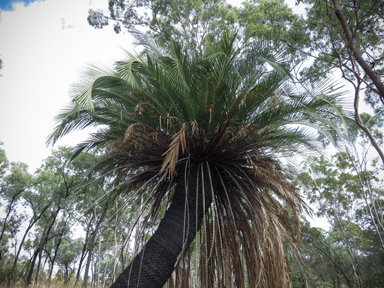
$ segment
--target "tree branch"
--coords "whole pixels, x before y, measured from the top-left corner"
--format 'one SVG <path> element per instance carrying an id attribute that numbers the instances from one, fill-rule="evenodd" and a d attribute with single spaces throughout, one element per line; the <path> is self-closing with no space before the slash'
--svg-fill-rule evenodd
<path id="1" fill-rule="evenodd" d="M 380 97 L 384 99 L 384 84 L 375 72 L 367 63 L 363 58 L 360 53 L 357 49 L 354 42 L 353 37 L 348 25 L 347 21 L 344 16 L 341 10 L 340 3 L 336 0 L 331 0 L 333 1 L 335 13 L 341 24 L 344 31 L 346 37 L 347 43 L 346 43 L 349 49 L 351 54 L 356 60 L 360 66 L 365 72 L 369 76 L 376 87 L 379 93 Z M 384 157 L 383 160 L 384 163 Z"/>

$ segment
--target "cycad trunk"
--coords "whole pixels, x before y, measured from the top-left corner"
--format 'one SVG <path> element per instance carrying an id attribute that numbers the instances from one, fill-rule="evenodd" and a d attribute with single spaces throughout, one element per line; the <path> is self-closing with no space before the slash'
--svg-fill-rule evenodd
<path id="1" fill-rule="evenodd" d="M 195 237 L 198 230 L 200 229 L 204 214 L 205 214 L 212 202 L 212 193 L 210 187 L 208 175 L 205 175 L 204 192 L 201 188 L 201 181 L 199 181 L 199 190 L 196 192 L 197 178 L 197 169 L 195 166 L 191 171 L 188 184 L 188 188 L 187 207 L 185 202 L 186 198 L 184 175 L 180 174 L 176 185 L 172 202 L 160 223 L 159 227 L 137 256 L 133 259 L 131 263 L 121 274 L 111 288 L 123 287 L 160 288 L 167 282 L 175 268 L 177 258 L 183 250 L 183 240 L 186 245 L 186 250 Z M 219 185 L 214 184 L 214 189 Z"/>

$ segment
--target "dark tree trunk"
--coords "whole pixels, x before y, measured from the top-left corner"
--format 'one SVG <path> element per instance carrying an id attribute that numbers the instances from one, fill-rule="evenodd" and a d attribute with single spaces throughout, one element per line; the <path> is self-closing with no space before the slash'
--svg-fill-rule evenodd
<path id="1" fill-rule="evenodd" d="M 59 234 L 60 237 L 59 238 L 58 242 L 55 247 L 54 254 L 52 258 L 51 260 L 50 258 L 51 263 L 48 276 L 48 286 L 50 286 L 51 279 L 53 271 L 55 260 L 57 256 L 57 253 L 61 244 L 61 242 L 65 233 L 68 228 L 67 225 L 68 221 L 68 217 L 65 221 L 60 233 Z"/>
<path id="2" fill-rule="evenodd" d="M 123 287 L 160 288 L 167 282 L 175 268 L 178 257 L 183 250 L 183 239 L 186 243 L 186 250 L 195 237 L 197 232 L 200 228 L 204 216 L 212 202 L 211 191 L 208 178 L 204 183 L 205 189 L 205 199 L 203 199 L 202 188 L 196 193 L 196 183 L 197 173 L 196 168 L 192 168 L 190 174 L 188 190 L 188 214 L 185 220 L 185 200 L 186 196 L 185 189 L 184 175 L 180 175 L 179 180 L 176 185 L 172 202 L 160 223 L 159 227 L 137 256 L 133 259 L 131 263 L 121 274 L 111 288 Z M 205 201 L 205 212 L 203 206 L 204 200 Z M 195 200 L 198 192 L 198 201 Z M 198 187 L 202 187 L 201 182 Z M 184 231 L 188 235 L 183 235 Z"/>
<path id="3" fill-rule="evenodd" d="M 2 241 L 3 235 L 4 235 L 7 222 L 8 218 L 12 211 L 12 206 L 17 200 L 16 201 L 17 196 L 21 194 L 25 189 L 24 189 L 20 191 L 13 196 L 10 205 L 9 203 L 9 208 L 6 217 L 4 218 L 3 225 L 0 236 L 0 244 Z M 3 250 L 1 248 L 0 250 L 0 262 L 2 259 L 2 254 Z"/>
<path id="4" fill-rule="evenodd" d="M 32 259 L 30 268 L 27 278 L 26 282 L 26 286 L 29 286 L 31 283 L 35 263 L 38 256 L 40 252 L 41 247 L 38 247 L 35 251 Z"/>
<path id="5" fill-rule="evenodd" d="M 6 217 L 4 218 L 3 225 L 0 235 L 0 243 L 2 239 L 4 234 L 7 222 L 7 220 L 12 211 L 13 205 L 16 201 L 17 196 L 21 194 L 25 189 L 24 189 L 20 191 L 13 196 L 10 204 L 9 205 L 8 211 Z M 0 261 L 2 258 L 2 250 L 0 250 Z"/>
<path id="6" fill-rule="evenodd" d="M 85 238 L 82 252 L 79 263 L 77 271 L 76 280 L 74 286 L 75 287 L 77 287 L 78 282 L 79 282 L 81 270 L 82 265 L 87 253 L 86 248 L 87 250 L 87 243 L 90 236 L 90 230 L 91 222 L 93 221 L 93 217 L 92 216 L 89 220 L 87 227 L 87 230 Z"/>
<path id="7" fill-rule="evenodd" d="M 38 265 L 37 267 L 35 279 L 35 286 L 37 286 L 38 282 L 39 275 L 41 266 L 42 254 L 44 248 L 49 240 L 49 238 L 51 231 L 52 228 L 61 209 L 60 207 L 60 205 L 55 213 L 56 214 L 51 214 L 51 221 L 49 226 L 45 228 L 45 230 L 42 234 L 46 236 L 42 239 L 40 246 L 40 249 Z"/>
<path id="8" fill-rule="evenodd" d="M 89 268 L 91 263 L 93 250 L 94 246 L 94 242 L 98 231 L 103 221 L 109 205 L 109 203 L 111 199 L 113 194 L 111 193 L 110 192 L 104 205 L 104 207 L 101 215 L 98 221 L 91 237 L 88 252 L 88 257 L 84 274 L 84 281 L 82 287 L 86 288 L 88 284 L 88 278 Z"/>
<path id="9" fill-rule="evenodd" d="M 34 286 L 37 286 L 38 284 L 39 276 L 41 268 L 41 264 L 42 258 L 43 248 L 42 248 L 39 253 L 38 256 L 38 262 L 36 272 Z"/>
<path id="10" fill-rule="evenodd" d="M 42 212 L 37 216 L 34 215 L 32 219 L 31 218 L 30 223 L 27 228 L 23 236 L 22 240 L 20 244 L 16 255 L 14 261 L 13 265 L 12 270 L 8 279 L 9 279 L 8 282 L 7 287 L 11 287 L 11 283 L 13 283 L 15 279 L 15 275 L 17 263 L 25 240 L 30 230 L 37 222 L 41 217 L 45 211 L 49 208 L 50 204 L 49 202 L 49 204 L 45 206 Z"/>
<path id="11" fill-rule="evenodd" d="M 77 287 L 78 282 L 79 282 L 81 270 L 82 265 L 87 253 L 86 250 L 87 245 L 86 243 L 88 239 L 88 238 L 86 235 L 85 241 L 80 259 L 77 271 L 76 280 L 74 286 L 75 287 Z"/>
<path id="12" fill-rule="evenodd" d="M 18 249 L 15 257 L 12 269 L 9 276 L 8 281 L 7 287 L 11 287 L 11 283 L 13 283 L 15 279 L 16 268 L 19 256 L 23 246 L 25 240 L 27 235 L 32 227 L 34 226 L 30 224 L 24 234 Z"/>

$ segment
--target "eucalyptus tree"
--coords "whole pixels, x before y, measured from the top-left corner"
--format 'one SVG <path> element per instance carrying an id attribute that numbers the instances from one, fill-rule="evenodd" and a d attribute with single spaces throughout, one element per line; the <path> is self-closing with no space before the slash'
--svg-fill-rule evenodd
<path id="1" fill-rule="evenodd" d="M 223 29 L 227 29 L 235 24 L 237 20 L 237 9 L 231 5 L 227 4 L 225 0 L 188 0 L 184 1 L 174 0 L 161 1 L 155 0 L 133 0 L 129 1 L 111 0 L 108 3 L 108 12 L 89 9 L 88 21 L 90 25 L 97 29 L 100 29 L 112 22 L 116 33 L 129 31 L 133 28 L 146 30 L 150 34 L 159 38 L 166 38 L 170 36 L 181 38 L 187 41 L 190 40 L 196 41 L 201 44 L 200 40 L 209 33 L 219 33 Z"/>
<path id="2" fill-rule="evenodd" d="M 252 286 L 289 287 L 290 275 L 286 253 L 297 250 L 300 232 L 299 213 L 308 209 L 297 189 L 289 180 L 283 159 L 288 159 L 306 148 L 315 148 L 313 127 L 326 134 L 335 127 L 327 118 L 339 93 L 329 96 L 297 91 L 287 84 L 289 63 L 283 62 L 286 58 L 263 41 L 244 46 L 236 40 L 238 35 L 223 34 L 204 38 L 202 50 L 196 48 L 200 43 L 169 41 L 156 43 L 136 32 L 145 49 L 138 55 L 129 54 L 126 60 L 117 62 L 114 67 L 103 68 L 99 65 L 91 65 L 88 72 L 73 88 L 72 102 L 56 119 L 58 123 L 48 140 L 53 143 L 73 130 L 92 126 L 96 128 L 89 139 L 77 146 L 74 155 L 92 148 L 104 149 L 104 160 L 100 164 L 107 171 L 116 171 L 116 190 L 126 191 L 126 204 L 142 201 L 140 212 L 144 217 L 141 233 L 145 244 L 111 287 L 163 287 L 176 268 L 177 274 L 176 285 L 189 286 L 191 261 L 196 261 L 201 287 Z M 148 228 L 161 219 L 157 229 L 148 240 Z"/>
<path id="3" fill-rule="evenodd" d="M 342 1 L 334 0 L 330 1 L 322 0 L 300 0 L 296 3 L 305 3 L 307 7 L 306 17 L 299 17 L 292 23 L 291 28 L 282 38 L 288 46 L 302 53 L 312 60 L 312 64 L 301 72 L 302 78 L 317 78 L 326 76 L 334 72 L 335 77 L 344 78 L 351 86 L 355 95 L 352 101 L 354 108 L 353 118 L 358 126 L 369 138 L 372 145 L 384 164 L 384 153 L 373 132 L 369 126 L 370 121 L 383 120 L 384 102 L 384 65 L 383 48 L 384 40 L 383 36 L 384 6 L 383 1 L 369 0 L 348 0 Z M 360 111 L 362 99 L 374 109 L 374 116 L 366 120 L 360 117 Z M 366 93 L 363 98 L 361 93 Z"/>
<path id="4" fill-rule="evenodd" d="M 38 195 L 32 191 L 26 191 L 23 196 L 24 200 L 24 206 L 30 208 L 30 214 L 29 220 L 26 227 L 21 240 L 18 245 L 17 251 L 15 254 L 13 265 L 8 280 L 8 288 L 16 279 L 16 272 L 18 261 L 29 233 L 36 224 L 46 212 L 50 208 L 51 202 L 42 195 Z"/>
<path id="5" fill-rule="evenodd" d="M 362 252 L 366 249 L 369 250 L 374 248 L 375 252 L 373 254 L 379 255 L 384 253 L 384 247 L 383 243 L 384 235 L 383 203 L 384 199 L 383 180 L 380 176 L 383 170 L 377 168 L 377 160 L 371 165 L 371 169 L 359 170 L 360 164 L 350 155 L 344 152 L 335 154 L 330 161 L 324 158 L 312 157 L 308 159 L 307 166 L 309 173 L 303 172 L 299 177 L 305 185 L 306 195 L 311 203 L 316 203 L 318 216 L 326 217 L 335 235 L 337 231 L 339 236 L 338 241 L 347 247 L 350 257 L 352 261 L 359 261 L 358 256 L 371 254 L 371 252 Z M 354 241 L 353 233 L 371 243 L 362 245 Z M 365 264 L 361 263 L 353 263 L 357 268 L 362 269 Z M 364 246 L 357 249 L 354 245 L 359 245 Z M 355 278 L 360 277 L 360 273 L 356 273 Z M 377 268 L 371 263 L 372 270 Z"/>
<path id="6" fill-rule="evenodd" d="M 25 214 L 17 212 L 17 205 L 21 204 L 23 197 L 22 197 L 24 193 L 31 185 L 32 176 L 27 171 L 27 165 L 19 162 L 17 163 L 13 162 L 9 163 L 4 150 L 0 148 L 0 208 L 6 217 L 1 219 L 0 226 L 0 260 L 2 259 L 3 251 L 7 250 L 8 243 L 7 238 L 14 238 L 18 231 L 25 217 Z M 17 243 L 13 244 L 17 246 Z M 1 141 L 0 145 L 2 145 Z"/>
<path id="7" fill-rule="evenodd" d="M 33 189 L 24 195 L 27 205 L 32 209 L 33 217 L 31 217 L 26 233 L 23 238 L 23 243 L 28 232 L 34 227 L 36 236 L 32 247 L 34 250 L 26 280 L 27 283 L 31 283 L 33 274 L 35 273 L 35 281 L 37 284 L 40 271 L 42 271 L 43 264 L 44 259 L 49 260 L 50 268 L 48 274 L 48 281 L 50 280 L 57 252 L 60 251 L 61 238 L 69 233 L 77 218 L 81 215 L 82 203 L 81 199 L 77 197 L 75 192 L 82 189 L 88 192 L 90 187 L 83 188 L 81 185 L 88 181 L 91 174 L 91 163 L 95 160 L 92 154 L 84 153 L 75 160 L 68 164 L 71 154 L 71 148 L 61 147 L 52 151 L 52 155 L 45 159 L 41 167 L 35 173 L 35 184 Z M 22 248 L 22 242 L 21 244 L 19 250 Z"/>
<path id="8" fill-rule="evenodd" d="M 75 271 L 75 266 L 77 260 L 81 253 L 82 245 L 82 238 L 73 239 L 67 235 L 62 238 L 62 242 L 59 250 L 57 254 L 57 260 L 56 258 L 57 263 L 63 272 L 64 280 L 64 286 L 66 286 L 71 278 L 72 275 Z"/>

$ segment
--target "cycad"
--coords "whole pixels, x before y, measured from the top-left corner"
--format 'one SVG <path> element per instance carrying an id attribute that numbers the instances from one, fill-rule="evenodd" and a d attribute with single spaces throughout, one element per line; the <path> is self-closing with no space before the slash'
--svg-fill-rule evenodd
<path id="1" fill-rule="evenodd" d="M 295 95 L 286 83 L 288 66 L 278 61 L 279 54 L 270 52 L 268 45 L 256 45 L 239 48 L 234 36 L 225 35 L 218 41 L 207 38 L 203 55 L 188 45 L 169 41 L 158 47 L 146 38 L 140 37 L 146 50 L 138 56 L 129 55 L 129 60 L 118 62 L 113 69 L 106 70 L 96 66 L 90 67 L 88 76 L 75 86 L 73 100 L 65 112 L 57 117 L 58 125 L 48 140 L 53 142 L 75 129 L 93 126 L 99 128 L 86 143 L 79 144 L 76 153 L 93 148 L 105 148 L 104 168 L 116 171 L 119 185 L 124 188 L 132 201 L 140 197 L 149 211 L 144 222 L 148 225 L 163 216 L 158 228 L 140 252 L 111 287 L 163 287 L 176 267 L 176 274 L 169 282 L 171 286 L 189 287 L 191 261 L 195 261 L 200 281 L 199 287 L 289 287 L 290 279 L 287 250 L 296 250 L 300 231 L 298 214 L 307 208 L 296 188 L 288 179 L 281 161 L 285 155 L 290 157 L 306 147 L 312 148 L 313 128 L 323 126 L 331 129 L 331 124 L 320 117 L 330 107 L 335 97 L 315 96 L 308 93 Z M 305 124 L 312 129 L 304 129 Z"/>

